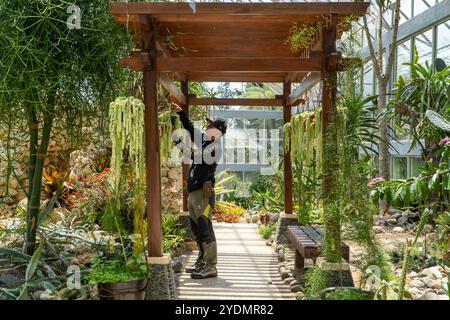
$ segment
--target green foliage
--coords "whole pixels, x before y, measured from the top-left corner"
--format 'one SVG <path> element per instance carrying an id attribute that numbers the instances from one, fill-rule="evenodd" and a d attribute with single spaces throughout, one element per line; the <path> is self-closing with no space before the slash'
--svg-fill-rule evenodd
<path id="1" fill-rule="evenodd" d="M 329 291 L 325 290 L 321 293 L 321 299 L 324 300 L 363 300 L 365 301 L 374 299 L 374 293 L 365 291 L 355 288 L 333 288 Z"/>
<path id="2" fill-rule="evenodd" d="M 303 49 L 307 49 L 311 47 L 314 43 L 318 37 L 321 30 L 327 26 L 327 21 L 326 17 L 323 17 L 317 21 L 298 24 L 296 23 L 291 27 L 289 36 L 286 40 L 286 42 L 290 47 L 293 52 L 299 52 Z"/>
<path id="3" fill-rule="evenodd" d="M 328 280 L 327 275 L 325 271 L 318 267 L 313 267 L 306 272 L 305 277 L 305 287 L 306 289 L 305 294 L 309 299 L 313 299 L 318 298 L 323 290 L 327 288 L 327 284 Z"/>
<path id="4" fill-rule="evenodd" d="M 88 280 L 98 283 L 118 283 L 145 278 L 148 274 L 147 268 L 143 254 L 142 255 L 130 257 L 125 264 L 121 258 L 108 260 L 97 257 L 93 262 L 88 276 Z"/>
<path id="5" fill-rule="evenodd" d="M 259 232 L 264 239 L 269 239 L 270 236 L 275 232 L 277 225 L 275 224 L 271 225 L 264 225 L 260 227 Z"/>
<path id="6" fill-rule="evenodd" d="M 162 228 L 163 228 L 163 252 L 169 252 L 176 248 L 184 242 L 187 236 L 186 230 L 180 222 L 178 216 L 174 215 L 167 214 L 163 216 Z"/>
<path id="7" fill-rule="evenodd" d="M 424 159 L 427 160 L 433 158 L 438 147 L 438 143 L 442 136 L 442 132 L 433 125 L 427 120 L 426 112 L 430 110 L 448 118 L 449 113 L 450 98 L 447 94 L 450 83 L 450 67 L 442 68 L 442 63 L 438 62 L 430 66 L 428 62 L 424 65 L 418 63 L 418 56 L 416 50 L 414 62 L 408 64 L 411 71 L 411 77 L 407 79 L 400 77 L 395 84 L 395 99 L 391 102 L 392 108 L 387 111 L 398 128 L 407 127 L 409 133 L 412 137 L 411 149 L 419 145 L 422 150 Z"/>
<path id="8" fill-rule="evenodd" d="M 21 300 L 26 298 L 27 294 L 27 290 L 29 283 L 34 275 L 40 260 L 44 245 L 44 241 L 41 241 L 40 245 L 34 253 L 29 262 L 26 269 L 25 278 L 25 282 L 23 285 L 19 295 L 16 300 Z"/>

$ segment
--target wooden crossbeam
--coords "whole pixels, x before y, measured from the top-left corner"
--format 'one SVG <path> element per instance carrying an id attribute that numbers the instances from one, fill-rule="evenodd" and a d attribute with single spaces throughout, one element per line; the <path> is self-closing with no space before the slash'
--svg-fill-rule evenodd
<path id="1" fill-rule="evenodd" d="M 287 101 L 287 105 L 291 106 L 296 104 L 306 92 L 312 88 L 318 83 L 319 83 L 321 79 L 321 75 L 317 72 L 312 72 L 314 73 L 309 74 L 307 78 L 289 95 Z"/>
<path id="2" fill-rule="evenodd" d="M 122 3 L 118 2 L 109 4 L 109 10 L 112 15 L 124 15 L 122 14 L 137 15 L 145 14 L 152 15 L 171 15 L 175 14 L 196 16 L 213 14 L 220 15 L 312 15 L 329 14 L 350 15 L 362 15 L 367 13 L 369 3 L 365 2 L 346 2 L 334 3 L 330 2 L 320 3 L 222 3 L 196 3 L 195 7 L 187 3 Z"/>
<path id="3" fill-rule="evenodd" d="M 166 73 L 160 73 L 159 76 L 159 82 L 171 95 L 174 101 L 178 104 L 183 105 L 187 105 L 187 98 L 186 96 L 170 78 Z"/>
<path id="4" fill-rule="evenodd" d="M 321 70 L 322 59 L 319 55 L 308 59 L 290 58 L 277 58 L 241 57 L 237 58 L 217 57 L 190 57 L 170 58 L 158 57 L 156 63 L 157 69 L 162 72 L 178 72 L 201 71 L 232 71 L 243 72 L 247 71 L 276 72 L 286 72 L 295 71 L 312 72 Z"/>
<path id="5" fill-rule="evenodd" d="M 221 106 L 225 105 L 228 106 L 283 106 L 283 98 L 269 99 L 255 99 L 237 98 L 233 99 L 223 98 L 200 98 L 193 96 L 189 96 L 188 101 L 190 105 L 198 105 Z"/>

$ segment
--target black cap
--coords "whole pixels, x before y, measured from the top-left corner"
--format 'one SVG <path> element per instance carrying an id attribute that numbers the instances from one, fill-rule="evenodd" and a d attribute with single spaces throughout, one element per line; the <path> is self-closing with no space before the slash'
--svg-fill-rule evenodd
<path id="1" fill-rule="evenodd" d="M 212 125 L 220 131 L 221 131 L 222 134 L 225 134 L 227 129 L 227 127 L 226 120 L 222 118 L 216 118 L 213 120 L 209 118 L 206 118 L 207 122 L 211 123 Z"/>

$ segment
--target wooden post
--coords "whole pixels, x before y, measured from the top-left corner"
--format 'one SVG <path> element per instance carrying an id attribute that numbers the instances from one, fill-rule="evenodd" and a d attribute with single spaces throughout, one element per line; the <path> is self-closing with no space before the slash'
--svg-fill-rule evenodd
<path id="1" fill-rule="evenodd" d="M 329 63 L 336 52 L 336 28 L 339 18 L 335 15 L 331 15 L 328 29 L 323 32 L 323 54 L 322 79 L 323 83 L 322 90 L 322 127 L 323 142 L 322 146 L 323 150 L 323 193 L 324 209 L 325 239 L 324 254 L 327 262 L 341 262 L 341 251 L 340 220 L 337 204 L 338 192 L 337 188 L 339 164 L 338 159 L 337 136 L 337 125 L 336 121 L 337 115 L 336 101 L 337 89 L 337 65 Z"/>
<path id="2" fill-rule="evenodd" d="M 292 189 L 292 172 L 291 153 L 285 147 L 284 154 L 284 210 L 285 214 L 293 214 Z M 288 105 L 288 98 L 291 93 L 291 83 L 289 82 L 283 84 L 283 116 L 284 124 L 291 122 L 291 109 Z"/>
<path id="3" fill-rule="evenodd" d="M 183 211 L 186 212 L 188 211 L 188 195 L 187 182 L 189 173 L 190 165 L 191 164 L 185 164 L 183 161 L 182 168 L 182 177 L 183 199 Z M 189 85 L 187 81 L 183 81 L 182 83 L 181 81 L 181 88 L 182 92 L 186 97 L 187 98 L 189 94 Z M 184 112 L 188 115 L 189 115 L 189 103 L 187 99 L 187 103 L 183 107 Z"/>
<path id="4" fill-rule="evenodd" d="M 143 51 L 147 52 L 150 60 L 149 67 L 144 69 L 143 74 L 143 84 L 145 111 L 144 115 L 145 129 L 145 137 L 146 175 L 146 180 L 147 184 L 146 199 L 147 201 L 146 212 L 148 227 L 148 251 L 149 257 L 160 257 L 163 255 L 162 244 L 162 218 L 161 195 L 160 153 L 160 149 L 158 115 L 157 89 L 158 77 L 155 60 L 156 56 L 156 31 L 152 20 L 141 15 L 142 30 L 141 37 Z"/>

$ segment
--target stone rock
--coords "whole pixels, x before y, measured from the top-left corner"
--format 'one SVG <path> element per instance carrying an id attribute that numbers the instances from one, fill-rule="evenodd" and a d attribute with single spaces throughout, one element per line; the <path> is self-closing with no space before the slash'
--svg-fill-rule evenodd
<path id="1" fill-rule="evenodd" d="M 404 212 L 398 209 L 392 208 L 389 209 L 388 209 L 387 213 L 392 216 L 392 215 L 397 214 L 399 213 L 400 215 Z"/>
<path id="2" fill-rule="evenodd" d="M 442 273 L 441 272 L 442 268 L 438 266 L 433 266 L 435 267 L 432 267 L 422 270 L 421 275 L 427 276 L 433 279 L 442 279 L 443 277 Z"/>
<path id="3" fill-rule="evenodd" d="M 277 256 L 279 262 L 283 262 L 285 261 L 285 257 L 283 253 L 279 252 Z"/>
<path id="4" fill-rule="evenodd" d="M 397 220 L 395 219 L 388 219 L 387 222 L 389 225 L 396 225 L 397 224 Z"/>
<path id="5" fill-rule="evenodd" d="M 394 213 L 391 217 L 391 219 L 395 219 L 398 220 L 401 216 L 402 218 L 402 214 L 401 212 L 398 212 Z"/>
<path id="6" fill-rule="evenodd" d="M 375 226 L 372 228 L 374 233 L 376 234 L 380 234 L 383 233 L 383 228 L 380 226 Z"/>
<path id="7" fill-rule="evenodd" d="M 295 278 L 289 277 L 285 279 L 284 280 L 285 285 L 286 284 L 290 284 L 291 282 L 295 280 Z"/>
<path id="8" fill-rule="evenodd" d="M 407 224 L 406 227 L 408 230 L 412 230 L 416 228 L 416 225 L 413 223 L 409 224 Z"/>
<path id="9" fill-rule="evenodd" d="M 275 224 L 278 220 L 280 216 L 280 213 L 276 212 L 278 213 L 273 213 L 275 214 L 271 215 L 269 222 L 270 226 L 271 225 Z"/>
<path id="10" fill-rule="evenodd" d="M 416 288 L 423 288 L 425 286 L 424 282 L 421 281 L 417 279 L 412 279 L 414 280 L 410 281 L 409 285 Z"/>
<path id="11" fill-rule="evenodd" d="M 447 300 L 449 299 L 447 295 L 439 295 L 432 291 L 428 291 L 424 293 L 418 300 Z"/>
<path id="12" fill-rule="evenodd" d="M 268 246 L 271 246 L 272 242 L 271 238 L 270 240 L 269 238 L 266 242 L 267 247 Z"/>
<path id="13" fill-rule="evenodd" d="M 384 219 L 382 219 L 378 221 L 378 226 L 382 226 L 380 227 L 384 226 L 387 226 L 388 224 L 386 220 Z"/>
<path id="14" fill-rule="evenodd" d="M 398 224 L 398 225 L 402 226 L 406 226 L 408 223 L 408 218 L 403 216 L 399 218 L 397 222 Z"/>
<path id="15" fill-rule="evenodd" d="M 413 278 L 418 276 L 418 274 L 416 272 L 412 271 L 409 273 L 409 277 Z"/>
<path id="16" fill-rule="evenodd" d="M 290 277 L 291 276 L 288 270 L 284 268 L 285 269 L 281 269 L 280 273 L 282 280 L 284 280 Z"/>
<path id="17" fill-rule="evenodd" d="M 299 280 L 296 279 L 292 280 L 289 284 L 290 286 L 299 285 L 300 284 Z"/>
<path id="18" fill-rule="evenodd" d="M 297 293 L 298 292 L 302 291 L 303 289 L 300 285 L 296 285 L 294 286 L 293 286 L 290 288 L 291 292 Z"/>
<path id="19" fill-rule="evenodd" d="M 175 273 L 181 273 L 183 268 L 183 263 L 181 258 L 175 258 L 171 263 L 172 268 Z"/>
<path id="20" fill-rule="evenodd" d="M 393 230 L 393 232 L 397 233 L 401 233 L 405 232 L 405 229 L 401 227 L 394 227 Z"/>
<path id="21" fill-rule="evenodd" d="M 300 291 L 301 292 L 297 292 L 295 296 L 295 299 L 298 300 L 304 300 L 306 297 L 304 293 Z"/>
<path id="22" fill-rule="evenodd" d="M 419 298 L 423 293 L 421 290 L 415 287 L 411 287 L 413 288 L 408 289 L 408 291 L 412 296 L 415 299 Z"/>

